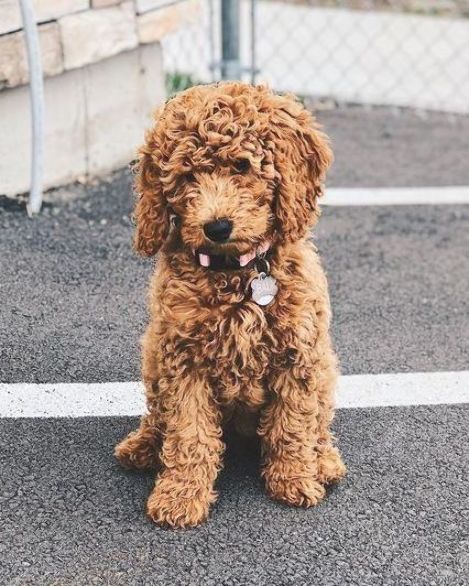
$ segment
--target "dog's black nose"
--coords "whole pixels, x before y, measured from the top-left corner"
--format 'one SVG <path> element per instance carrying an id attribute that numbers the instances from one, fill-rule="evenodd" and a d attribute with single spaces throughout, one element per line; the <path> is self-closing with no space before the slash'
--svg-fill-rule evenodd
<path id="1" fill-rule="evenodd" d="M 231 221 L 224 219 L 209 222 L 204 225 L 204 231 L 207 237 L 211 240 L 217 242 L 222 242 L 227 240 L 231 234 L 233 225 Z"/>

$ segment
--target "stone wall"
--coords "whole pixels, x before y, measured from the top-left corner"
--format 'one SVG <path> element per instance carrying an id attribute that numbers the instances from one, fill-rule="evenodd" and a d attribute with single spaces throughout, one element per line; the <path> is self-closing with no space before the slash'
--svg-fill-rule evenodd
<path id="1" fill-rule="evenodd" d="M 45 86 L 46 111 L 44 177 L 46 189 L 79 180 L 84 181 L 89 177 L 98 176 L 126 165 L 134 158 L 137 147 L 142 143 L 145 129 L 150 123 L 152 109 L 164 100 L 161 48 L 159 44 L 149 44 L 84 67 L 71 70 L 46 79 Z M 28 86 L 24 85 L 0 92 L 0 193 L 11 196 L 28 191 L 30 178 L 31 138 Z"/>
<path id="2" fill-rule="evenodd" d="M 40 41 L 43 54 L 43 67 L 46 76 L 56 75 L 68 70 L 84 66 L 135 48 L 140 44 L 153 43 L 160 41 L 164 35 L 174 29 L 176 15 L 182 15 L 182 10 L 175 11 L 173 0 L 33 0 L 36 17 L 39 24 Z M 28 82 L 28 73 L 21 17 L 18 0 L 0 0 L 0 89 L 14 87 Z"/>
<path id="3" fill-rule="evenodd" d="M 76 179 L 103 173 L 125 164 L 131 160 L 149 122 L 151 112 L 164 98 L 164 79 L 160 40 L 176 26 L 173 0 L 33 0 L 38 27 L 45 84 L 46 118 L 45 188 L 57 186 Z M 27 191 L 29 186 L 30 138 L 29 76 L 24 35 L 18 0 L 0 0 L 0 116 L 3 131 L 0 135 L 0 194 L 13 195 Z"/>

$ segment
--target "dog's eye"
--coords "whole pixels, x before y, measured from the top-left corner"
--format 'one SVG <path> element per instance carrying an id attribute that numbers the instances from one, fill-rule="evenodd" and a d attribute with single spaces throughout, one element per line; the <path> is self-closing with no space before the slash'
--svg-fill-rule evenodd
<path id="1" fill-rule="evenodd" d="M 234 166 L 237 172 L 243 174 L 247 172 L 250 168 L 250 161 L 247 159 L 239 159 L 241 160 L 237 160 L 234 164 Z"/>

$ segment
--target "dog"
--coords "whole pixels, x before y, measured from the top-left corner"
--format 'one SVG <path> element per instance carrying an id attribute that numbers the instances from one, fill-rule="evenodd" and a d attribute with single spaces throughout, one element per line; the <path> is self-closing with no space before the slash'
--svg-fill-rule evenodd
<path id="1" fill-rule="evenodd" d="M 268 495 L 279 502 L 302 507 L 315 506 L 325 495 L 325 486 L 344 477 L 345 469 L 330 429 L 338 367 L 329 332 L 331 313 L 326 279 L 316 249 L 307 238 L 319 215 L 318 198 L 322 195 L 325 173 L 333 158 L 328 139 L 312 116 L 294 96 L 277 95 L 268 88 L 234 81 L 191 88 L 171 98 L 155 115 L 155 125 L 147 132 L 136 163 L 135 250 L 148 257 L 159 253 L 149 292 L 150 321 L 142 340 L 142 373 L 148 407 L 137 431 L 130 433 L 114 450 L 122 466 L 158 470 L 157 481 L 147 503 L 147 514 L 158 524 L 173 527 L 193 527 L 207 519 L 210 505 L 216 500 L 215 481 L 222 466 L 223 430 L 231 426 L 243 433 L 257 433 L 261 440 L 262 474 Z"/>

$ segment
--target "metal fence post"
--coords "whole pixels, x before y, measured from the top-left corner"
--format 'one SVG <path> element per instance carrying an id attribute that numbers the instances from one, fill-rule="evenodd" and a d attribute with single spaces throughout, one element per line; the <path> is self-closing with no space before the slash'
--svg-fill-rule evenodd
<path id="1" fill-rule="evenodd" d="M 256 0 L 251 0 L 250 5 L 250 12 L 251 36 L 250 40 L 251 58 L 251 63 L 250 80 L 252 84 L 256 83 L 257 68 L 256 57 L 256 21 L 257 17 L 256 6 Z"/>
<path id="2" fill-rule="evenodd" d="M 41 55 L 38 32 L 32 4 L 32 0 L 20 0 L 20 4 L 27 48 L 29 70 L 31 101 L 32 129 L 31 178 L 29 199 L 27 209 L 29 216 L 40 212 L 42 204 L 43 161 L 44 151 L 44 94 Z"/>
<path id="3" fill-rule="evenodd" d="M 240 79 L 241 75 L 240 54 L 240 4 L 239 0 L 221 0 L 221 14 L 222 52 L 221 75 L 222 79 Z"/>

